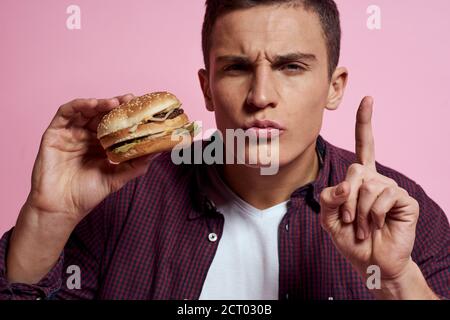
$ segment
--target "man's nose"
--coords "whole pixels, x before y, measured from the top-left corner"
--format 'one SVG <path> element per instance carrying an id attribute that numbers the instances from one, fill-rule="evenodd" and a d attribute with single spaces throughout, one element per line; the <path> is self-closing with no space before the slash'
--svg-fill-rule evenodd
<path id="1" fill-rule="evenodd" d="M 277 101 L 276 86 L 271 69 L 266 67 L 260 67 L 255 70 L 252 78 L 252 82 L 250 88 L 247 99 L 247 104 L 253 107 L 262 109 L 263 108 L 272 107 L 272 108 L 277 106 Z"/>

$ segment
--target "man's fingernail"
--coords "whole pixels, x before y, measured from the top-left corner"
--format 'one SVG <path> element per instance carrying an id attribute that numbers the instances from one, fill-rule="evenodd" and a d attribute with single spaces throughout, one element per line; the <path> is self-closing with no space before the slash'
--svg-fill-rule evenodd
<path id="1" fill-rule="evenodd" d="M 344 189 L 341 184 L 336 190 L 335 193 L 336 196 L 339 196 L 343 194 L 344 193 Z"/>
<path id="2" fill-rule="evenodd" d="M 347 223 L 351 223 L 351 215 L 348 211 L 344 211 L 343 216 L 344 222 Z"/>
<path id="3" fill-rule="evenodd" d="M 382 221 L 378 221 L 377 224 L 378 229 L 382 229 L 384 226 L 384 220 Z"/>
<path id="4" fill-rule="evenodd" d="M 365 234 L 363 230 L 361 229 L 363 228 L 358 228 L 357 234 L 357 238 L 360 240 L 364 240 L 365 238 Z"/>

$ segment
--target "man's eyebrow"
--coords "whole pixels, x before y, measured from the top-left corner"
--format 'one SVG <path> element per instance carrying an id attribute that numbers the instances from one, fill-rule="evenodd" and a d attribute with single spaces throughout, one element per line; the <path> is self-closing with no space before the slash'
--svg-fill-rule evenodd
<path id="1" fill-rule="evenodd" d="M 313 54 L 309 53 L 295 52 L 294 53 L 290 53 L 283 55 L 278 55 L 274 57 L 274 63 L 276 64 L 280 64 L 285 62 L 302 61 L 316 62 L 317 61 L 317 57 Z"/>
<path id="2" fill-rule="evenodd" d="M 278 55 L 274 56 L 273 61 L 274 64 L 279 64 L 287 62 L 300 61 L 306 61 L 313 62 L 317 61 L 317 57 L 314 54 L 298 52 L 288 53 L 289 54 Z M 234 55 L 224 55 L 216 58 L 217 63 L 232 63 L 249 64 L 250 60 L 247 56 Z"/>
<path id="3" fill-rule="evenodd" d="M 219 63 L 240 63 L 245 64 L 249 63 L 249 59 L 248 58 L 244 56 L 234 55 L 224 55 L 216 58 L 216 62 Z"/>

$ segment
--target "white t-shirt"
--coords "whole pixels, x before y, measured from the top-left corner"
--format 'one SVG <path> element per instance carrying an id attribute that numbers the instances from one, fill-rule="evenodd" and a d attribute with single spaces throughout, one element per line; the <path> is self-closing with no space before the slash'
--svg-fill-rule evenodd
<path id="1" fill-rule="evenodd" d="M 217 209 L 224 217 L 224 228 L 222 237 L 218 245 L 217 251 L 209 270 L 199 300 L 227 300 L 231 299 L 242 300 L 278 300 L 279 274 L 278 247 L 278 231 L 279 225 L 287 210 L 287 201 L 261 211 L 247 203 L 232 191 L 221 178 L 214 166 L 208 166 L 208 173 L 209 181 L 204 181 L 205 191 L 209 199 L 213 201 Z"/>

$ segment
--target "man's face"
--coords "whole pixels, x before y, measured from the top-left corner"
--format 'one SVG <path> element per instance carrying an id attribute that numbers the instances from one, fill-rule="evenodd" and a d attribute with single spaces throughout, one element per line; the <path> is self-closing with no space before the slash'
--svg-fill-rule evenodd
<path id="1" fill-rule="evenodd" d="M 280 168 L 302 155 L 305 150 L 314 143 L 320 132 L 324 109 L 335 109 L 340 101 L 346 77 L 345 69 L 337 70 L 330 85 L 328 74 L 327 48 L 319 18 L 315 13 L 305 11 L 302 7 L 282 6 L 259 6 L 254 8 L 234 11 L 219 18 L 214 26 L 210 56 L 210 68 L 209 75 L 202 69 L 199 74 L 208 109 L 215 112 L 216 123 L 219 130 L 225 135 L 225 129 L 247 128 L 253 124 L 255 120 L 272 120 L 284 128 L 279 138 L 280 148 Z"/>

